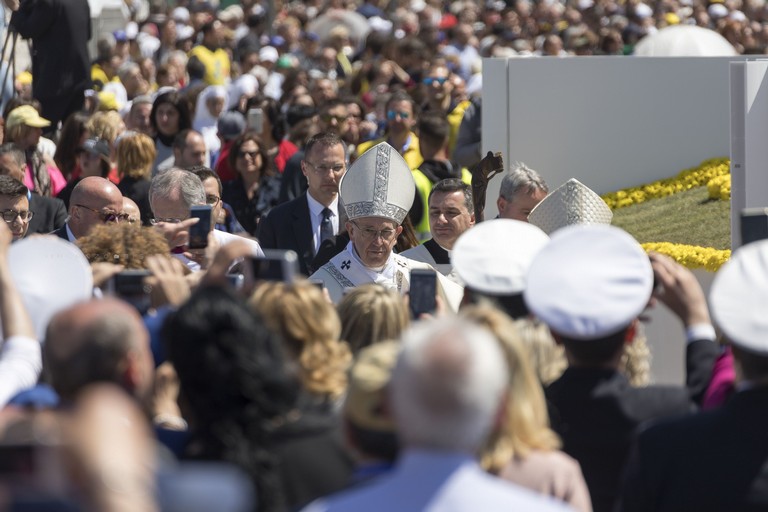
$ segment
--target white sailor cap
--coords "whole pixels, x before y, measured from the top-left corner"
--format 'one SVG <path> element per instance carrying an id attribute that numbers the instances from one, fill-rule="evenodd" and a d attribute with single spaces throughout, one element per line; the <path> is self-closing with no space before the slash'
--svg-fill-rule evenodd
<path id="1" fill-rule="evenodd" d="M 479 292 L 496 295 L 512 295 L 521 293 L 525 288 L 528 269 L 535 256 L 549 242 L 549 237 L 537 227 L 525 222 L 509 219 L 494 219 L 479 224 L 466 231 L 458 238 L 451 253 L 451 260 L 453 267 L 466 285 L 470 288 Z"/>
<path id="2" fill-rule="evenodd" d="M 768 316 L 765 311 L 768 300 L 768 241 L 763 240 L 745 245 L 733 253 L 731 258 L 716 274 L 710 292 L 709 301 L 714 321 L 733 344 L 749 351 L 762 355 L 768 355 Z"/>
<path id="3" fill-rule="evenodd" d="M 615 333 L 627 326 L 644 310 L 651 296 L 653 285 L 653 272 L 647 254 L 633 237 L 619 228 L 601 225 L 577 225 L 558 230 L 547 245 L 537 254 L 529 269 L 527 286 L 524 292 L 525 301 L 531 311 L 554 331 L 569 338 L 583 340 L 598 339 Z"/>
<path id="4" fill-rule="evenodd" d="M 82 252 L 73 244 L 53 236 L 43 236 L 24 239 L 12 244 L 8 253 L 10 272 L 33 323 L 39 341 L 43 341 L 49 320 L 58 312 L 76 303 L 90 299 L 93 290 L 92 273 L 88 262 Z"/>
<path id="5" fill-rule="evenodd" d="M 570 225 L 581 224 L 610 224 L 613 216 L 612 212 L 603 199 L 588 187 L 577 180 L 572 178 L 544 198 L 531 212 L 528 218 L 529 222 L 537 226 L 550 235 L 556 230 Z"/>
<path id="6" fill-rule="evenodd" d="M 358 158 L 350 167 L 339 184 L 340 196 L 350 220 L 365 217 L 378 217 L 391 220 L 400 226 L 411 207 L 415 194 L 415 183 L 410 169 L 401 155 L 389 144 L 382 142 L 372 147 Z"/>

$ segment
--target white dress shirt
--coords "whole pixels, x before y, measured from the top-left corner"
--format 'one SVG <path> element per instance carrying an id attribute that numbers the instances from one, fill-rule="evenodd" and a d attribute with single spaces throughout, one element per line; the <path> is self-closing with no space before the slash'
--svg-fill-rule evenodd
<path id="1" fill-rule="evenodd" d="M 321 223 L 323 219 L 322 213 L 325 207 L 313 198 L 309 192 L 307 192 L 307 199 L 310 212 L 310 216 L 313 236 L 313 246 L 316 255 L 318 251 L 321 243 Z M 338 194 L 333 202 L 328 207 L 332 213 L 331 220 L 334 234 L 338 233 L 339 229 L 338 200 Z"/>

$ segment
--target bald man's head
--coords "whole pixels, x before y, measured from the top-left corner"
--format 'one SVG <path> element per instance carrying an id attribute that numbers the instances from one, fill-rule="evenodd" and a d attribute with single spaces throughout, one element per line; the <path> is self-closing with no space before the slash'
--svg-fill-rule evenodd
<path id="1" fill-rule="evenodd" d="M 137 226 L 141 224 L 141 215 L 140 210 L 136 202 L 131 199 L 127 197 L 123 197 L 123 213 L 126 217 L 126 221 Z"/>
<path id="2" fill-rule="evenodd" d="M 137 311 L 126 303 L 115 299 L 104 299 L 79 303 L 56 314 L 50 321 L 43 350 L 44 363 L 51 385 L 65 403 L 74 400 L 79 392 L 88 385 L 97 382 L 111 382 L 119 385 L 138 398 L 144 399 L 150 388 L 153 365 L 149 347 L 149 336 Z"/>
<path id="3" fill-rule="evenodd" d="M 76 239 L 84 236 L 96 225 L 104 223 L 117 221 L 122 214 L 123 206 L 123 197 L 118 188 L 109 180 L 99 177 L 86 177 L 77 184 L 71 193 L 69 208 L 69 226 Z"/>

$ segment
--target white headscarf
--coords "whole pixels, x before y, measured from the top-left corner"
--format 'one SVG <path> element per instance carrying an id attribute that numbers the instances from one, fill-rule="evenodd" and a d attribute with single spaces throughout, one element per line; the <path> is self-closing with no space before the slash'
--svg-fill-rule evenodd
<path id="1" fill-rule="evenodd" d="M 228 101 L 228 94 L 225 87 L 213 85 L 207 87 L 198 95 L 196 104 L 195 115 L 193 123 L 193 128 L 197 131 L 202 132 L 203 128 L 210 127 L 216 127 L 217 117 L 212 116 L 207 105 L 208 99 L 219 98 L 224 100 L 225 106 Z"/>

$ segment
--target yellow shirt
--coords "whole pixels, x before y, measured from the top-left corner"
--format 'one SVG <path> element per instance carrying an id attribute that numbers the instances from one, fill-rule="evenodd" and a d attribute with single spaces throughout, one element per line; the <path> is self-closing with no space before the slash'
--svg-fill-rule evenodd
<path id="1" fill-rule="evenodd" d="M 450 126 L 448 152 L 452 155 L 454 151 L 461 122 L 465 111 L 471 103 L 468 99 L 457 104 L 451 112 L 447 116 L 447 120 Z"/>
<path id="2" fill-rule="evenodd" d="M 220 48 L 213 51 L 202 45 L 198 45 L 189 52 L 189 56 L 196 56 L 203 64 L 206 70 L 203 80 L 209 85 L 226 85 L 230 74 L 230 58 L 226 51 Z"/>
<path id="3" fill-rule="evenodd" d="M 409 167 L 412 171 L 419 168 L 423 160 L 419 147 L 419 140 L 417 135 L 411 132 L 408 144 L 403 152 L 403 148 L 395 148 L 403 157 Z M 387 141 L 386 137 L 381 138 L 361 143 L 357 146 L 356 157 L 358 157 L 377 144 Z"/>

